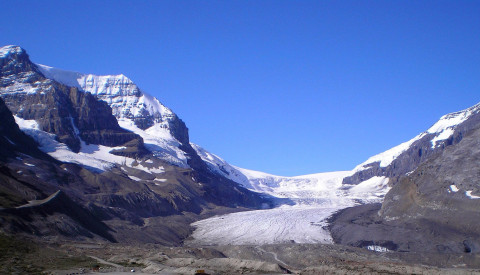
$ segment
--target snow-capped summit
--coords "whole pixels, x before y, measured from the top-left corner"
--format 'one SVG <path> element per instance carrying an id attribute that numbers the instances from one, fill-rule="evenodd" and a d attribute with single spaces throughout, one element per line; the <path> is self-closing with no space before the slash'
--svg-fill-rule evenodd
<path id="1" fill-rule="evenodd" d="M 7 55 L 14 54 L 20 54 L 24 52 L 24 51 L 21 47 L 14 45 L 9 45 L 0 48 L 0 58 L 3 58 L 7 56 Z"/>
<path id="2" fill-rule="evenodd" d="M 166 128 L 169 120 L 177 119 L 174 113 L 155 98 L 142 92 L 135 83 L 123 74 L 117 75 L 104 75 L 100 76 L 91 74 L 85 74 L 63 70 L 39 64 L 36 65 L 46 77 L 57 81 L 68 86 L 76 87 L 86 92 L 89 92 L 101 100 L 105 101 L 112 107 L 113 113 L 118 119 L 129 119 L 134 120 L 136 126 L 144 130 L 158 123 L 164 123 Z"/>
<path id="3" fill-rule="evenodd" d="M 97 98 L 109 104 L 112 109 L 113 114 L 117 119 L 121 127 L 136 133 L 140 135 L 145 141 L 145 146 L 158 157 L 178 166 L 184 167 L 188 167 L 186 153 L 178 148 L 183 144 L 189 144 L 188 131 L 184 123 L 177 117 L 175 113 L 161 103 L 158 99 L 143 92 L 139 88 L 135 83 L 123 74 L 117 75 L 97 75 L 68 71 L 39 64 L 36 65 L 45 77 L 52 79 L 68 86 L 76 87 L 81 90 L 92 94 Z"/>

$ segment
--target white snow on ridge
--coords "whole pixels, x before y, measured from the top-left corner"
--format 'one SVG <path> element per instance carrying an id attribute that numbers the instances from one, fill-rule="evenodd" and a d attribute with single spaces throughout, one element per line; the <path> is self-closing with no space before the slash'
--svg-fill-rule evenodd
<path id="1" fill-rule="evenodd" d="M 180 142 L 174 138 L 169 128 L 169 121 L 176 118 L 175 114 L 168 108 L 162 104 L 156 98 L 142 92 L 135 83 L 123 74 L 117 75 L 109 75 L 99 76 L 91 74 L 85 74 L 63 70 L 39 64 L 36 64 L 40 71 L 48 78 L 53 79 L 66 85 L 76 87 L 86 92 L 89 92 L 101 100 L 107 102 L 110 106 L 121 127 L 134 132 L 143 137 L 147 148 L 151 150 L 157 157 L 175 165 L 182 167 L 188 167 L 187 161 L 184 152 L 179 149 Z M 154 121 L 154 125 L 145 130 L 138 128 L 133 121 L 134 118 L 143 118 L 147 115 L 153 116 Z"/>
<path id="2" fill-rule="evenodd" d="M 480 199 L 480 196 L 478 196 L 472 195 L 472 192 L 474 191 L 470 190 L 468 191 L 467 192 L 466 190 L 465 195 L 471 199 Z"/>
<path id="3" fill-rule="evenodd" d="M 361 164 L 354 168 L 354 171 L 359 171 L 369 169 L 363 166 L 376 162 L 380 162 L 380 167 L 386 167 L 391 164 L 394 160 L 410 147 L 414 142 L 422 138 L 426 133 L 421 133 L 423 134 L 418 135 L 412 139 L 399 145 L 392 148 L 386 151 L 371 157 Z"/>
<path id="4" fill-rule="evenodd" d="M 69 86 L 76 87 L 97 96 L 101 100 L 105 101 L 112 107 L 114 115 L 118 118 L 130 118 L 144 115 L 144 110 L 153 116 L 157 115 L 161 118 L 169 118 L 174 116 L 173 112 L 168 108 L 162 104 L 155 98 L 142 92 L 135 83 L 123 74 L 117 75 L 105 75 L 101 76 L 63 70 L 39 64 L 36 64 L 40 71 L 48 78 L 53 79 L 61 83 Z"/>
<path id="5" fill-rule="evenodd" d="M 214 154 L 209 152 L 200 146 L 193 143 L 189 143 L 192 147 L 212 171 L 224 176 L 240 184 L 246 188 L 252 190 L 254 189 L 250 182 L 248 178 L 235 167 L 234 167 L 224 160 L 218 156 Z"/>
<path id="6" fill-rule="evenodd" d="M 451 113 L 443 116 L 432 126 L 426 131 L 418 135 L 412 139 L 377 155 L 371 157 L 364 162 L 354 168 L 354 171 L 359 171 L 368 169 L 368 165 L 376 162 L 380 162 L 380 167 L 386 167 L 391 164 L 394 160 L 410 147 L 414 142 L 422 138 L 428 134 L 432 134 L 436 135 L 431 139 L 432 149 L 439 145 L 439 142 L 448 139 L 453 134 L 456 127 L 468 119 L 472 115 L 479 112 L 480 108 L 480 104 L 476 105 L 462 111 Z"/>
<path id="7" fill-rule="evenodd" d="M 474 106 L 462 111 L 449 114 L 442 116 L 439 121 L 432 126 L 432 127 L 427 130 L 427 133 L 437 134 L 431 141 L 432 145 L 432 149 L 436 147 L 438 142 L 449 138 L 454 132 L 455 127 L 460 124 L 469 118 L 474 113 L 478 112 L 480 105 L 478 104 Z"/>
<path id="8" fill-rule="evenodd" d="M 249 190 L 270 195 L 279 198 L 286 198 L 293 199 L 297 204 L 316 205 L 320 204 L 332 207 L 339 205 L 350 205 L 354 200 L 358 200 L 367 202 L 380 201 L 389 189 L 387 185 L 388 181 L 385 177 L 375 177 L 354 187 L 342 185 L 343 178 L 352 175 L 355 171 L 343 171 L 322 173 L 290 177 L 279 176 L 257 171 L 249 170 L 231 165 L 219 157 L 209 152 L 197 145 L 192 144 L 192 146 L 197 152 L 200 157 L 209 165 L 210 169 L 240 184 Z"/>
<path id="9" fill-rule="evenodd" d="M 277 197 L 288 198 L 321 198 L 326 196 L 326 194 L 338 189 L 341 187 L 343 178 L 352 174 L 352 171 L 345 171 L 321 173 L 309 175 L 305 175 L 293 177 L 286 177 L 268 174 L 266 173 L 235 167 L 239 171 L 246 176 L 250 183 L 252 191 L 254 191 L 266 193 Z"/>
<path id="10" fill-rule="evenodd" d="M 11 54 L 18 54 L 23 52 L 23 50 L 21 47 L 13 45 L 9 45 L 0 48 L 0 58 L 3 58 Z"/>

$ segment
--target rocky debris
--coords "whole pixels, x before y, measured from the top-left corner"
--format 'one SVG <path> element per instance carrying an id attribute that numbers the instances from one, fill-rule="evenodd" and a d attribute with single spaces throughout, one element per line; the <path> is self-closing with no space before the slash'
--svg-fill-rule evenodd
<path id="1" fill-rule="evenodd" d="M 358 248 L 336 245 L 306 244 L 287 244 L 256 246 L 247 246 L 167 247 L 155 244 L 139 245 L 110 244 L 95 247 L 84 244 L 68 244 L 62 247 L 71 253 L 93 255 L 111 263 L 135 267 L 136 272 L 155 273 L 194 274 L 195 270 L 203 270 L 209 274 L 380 274 L 477 274 L 479 269 L 479 263 L 473 255 L 467 255 L 463 257 L 456 257 L 443 253 L 405 253 L 395 252 L 381 253 Z M 274 252 L 278 259 L 288 265 L 281 264 L 274 258 L 270 256 Z"/>
<path id="2" fill-rule="evenodd" d="M 5 208 L 0 210 L 0 216 L 7 225 L 8 231 L 13 233 L 29 231 L 34 235 L 48 236 L 62 235 L 68 238 L 76 237 L 74 238 L 82 237 L 93 238 L 92 233 L 112 242 L 116 241 L 111 234 L 112 229 L 106 225 L 89 211 L 73 201 L 61 191 L 57 192 L 43 200 L 37 201 L 32 201 L 27 204 L 12 208 Z"/>

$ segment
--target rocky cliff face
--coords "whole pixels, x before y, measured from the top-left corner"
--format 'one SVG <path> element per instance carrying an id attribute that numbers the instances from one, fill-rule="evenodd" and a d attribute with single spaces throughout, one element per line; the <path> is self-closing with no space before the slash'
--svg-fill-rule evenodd
<path id="1" fill-rule="evenodd" d="M 12 114 L 6 105 L 4 101 L 0 98 L 0 122 L 1 120 L 0 129 L 0 159 L 7 160 L 7 158 L 11 158 L 16 157 L 22 154 L 34 156 L 38 158 L 45 159 L 53 161 L 53 159 L 38 149 L 38 144 L 30 137 L 25 134 L 20 130 L 13 117 Z"/>
<path id="2" fill-rule="evenodd" d="M 0 84 L 0 95 L 4 100 L 11 111 L 17 116 L 24 119 L 37 121 L 42 130 L 56 135 L 57 140 L 68 145 L 75 153 L 80 150 L 81 142 L 113 146 L 118 146 L 135 139 L 141 140 L 139 136 L 120 127 L 108 104 L 98 101 L 89 93 L 80 92 L 77 88 L 66 86 L 44 76 L 30 60 L 26 52 L 19 47 L 11 46 L 2 48 L 3 53 L 0 57 L 0 69 L 1 73 Z"/>
<path id="3" fill-rule="evenodd" d="M 162 104 L 155 98 L 142 92 L 136 84 L 127 77 L 123 75 L 105 75 L 101 76 L 67 71 L 38 64 L 38 68 L 46 77 L 72 87 L 76 87 L 81 90 L 90 93 L 102 101 L 106 102 L 112 109 L 114 116 L 119 120 L 128 120 L 132 121 L 134 125 L 140 129 L 145 130 L 157 124 L 162 128 L 166 129 L 173 137 L 183 144 L 189 144 L 188 130 L 184 122 L 173 112 L 168 108 Z"/>
<path id="4" fill-rule="evenodd" d="M 24 50 L 15 46 L 0 47 L 0 227 L 4 232 L 42 236 L 46 238 L 63 238 L 72 239 L 97 238 L 112 241 L 153 242 L 169 244 L 179 244 L 191 230 L 188 225 L 202 215 L 226 207 L 243 207 L 258 208 L 270 202 L 256 194 L 221 176 L 211 173 L 190 145 L 186 126 L 179 118 L 155 99 L 144 94 L 126 77 L 85 77 L 85 86 L 61 83 L 55 79 L 45 77 L 45 71 L 32 63 Z"/>

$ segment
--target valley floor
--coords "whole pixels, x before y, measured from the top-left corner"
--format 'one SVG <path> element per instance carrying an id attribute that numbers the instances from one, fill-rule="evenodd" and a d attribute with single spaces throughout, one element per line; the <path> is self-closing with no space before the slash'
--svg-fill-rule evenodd
<path id="1" fill-rule="evenodd" d="M 465 257 L 457 257 L 445 254 L 432 254 L 424 255 L 409 253 L 381 253 L 350 247 L 337 245 L 305 244 L 249 245 L 201 246 L 167 247 L 155 245 L 148 245 L 128 246 L 116 244 L 101 245 L 95 248 L 71 244 L 62 246 L 60 250 L 67 251 L 72 254 L 94 256 L 102 259 L 103 264 L 101 271 L 113 274 L 124 274 L 132 269 L 147 274 L 193 274 L 200 269 L 209 274 L 282 274 L 286 273 L 299 274 L 433 274 L 480 274 L 480 258 L 474 255 L 469 255 Z M 432 267 L 425 265 L 425 261 L 432 261 L 443 267 Z M 54 274 L 66 274 L 57 270 Z"/>

